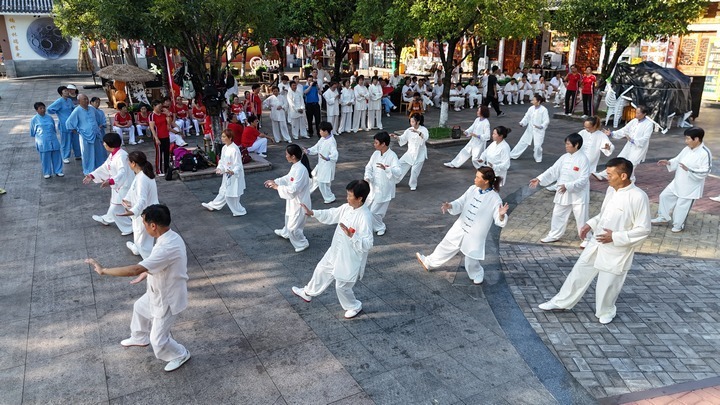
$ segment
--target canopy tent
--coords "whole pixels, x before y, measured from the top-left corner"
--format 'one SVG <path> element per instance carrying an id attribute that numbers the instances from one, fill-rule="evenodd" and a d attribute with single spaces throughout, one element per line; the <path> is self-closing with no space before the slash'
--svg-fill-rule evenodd
<path id="1" fill-rule="evenodd" d="M 633 105 L 646 105 L 649 109 L 648 118 L 658 124 L 664 132 L 669 128 L 672 119 L 676 114 L 680 118 L 679 122 L 684 122 L 692 112 L 690 90 L 691 78 L 674 68 L 664 68 L 653 62 L 648 61 L 633 65 L 626 63 L 617 63 L 611 82 L 612 88 L 617 95 L 629 90 L 624 96 L 631 98 Z"/>

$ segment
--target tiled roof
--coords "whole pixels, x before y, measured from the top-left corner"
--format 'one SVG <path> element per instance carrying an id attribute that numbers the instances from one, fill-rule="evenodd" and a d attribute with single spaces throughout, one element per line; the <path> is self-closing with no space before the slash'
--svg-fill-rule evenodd
<path id="1" fill-rule="evenodd" d="M 53 0 L 0 0 L 0 14 L 6 14 L 10 13 L 17 14 L 49 14 L 52 12 L 53 4 Z"/>

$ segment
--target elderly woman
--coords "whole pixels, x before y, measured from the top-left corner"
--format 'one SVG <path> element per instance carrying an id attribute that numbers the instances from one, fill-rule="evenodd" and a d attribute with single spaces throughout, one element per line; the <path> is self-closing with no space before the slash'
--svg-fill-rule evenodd
<path id="1" fill-rule="evenodd" d="M 60 149 L 60 144 L 57 138 L 57 134 L 54 121 L 51 116 L 46 114 L 46 107 L 44 103 L 40 102 L 35 102 L 34 107 L 37 113 L 31 120 L 30 125 L 30 136 L 35 138 L 36 147 L 40 155 L 43 174 L 44 179 L 49 179 L 53 173 L 59 177 L 63 177 L 63 164 Z"/>

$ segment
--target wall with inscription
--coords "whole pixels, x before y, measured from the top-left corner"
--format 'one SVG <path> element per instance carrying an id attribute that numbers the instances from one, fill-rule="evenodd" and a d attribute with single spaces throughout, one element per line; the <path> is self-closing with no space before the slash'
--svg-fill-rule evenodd
<path id="1" fill-rule="evenodd" d="M 12 51 L 12 58 L 17 61 L 28 60 L 40 60 L 77 59 L 79 44 L 79 40 L 63 37 L 49 16 L 35 17 L 27 15 L 4 15 L 9 42 L 11 47 L 7 52 Z"/>

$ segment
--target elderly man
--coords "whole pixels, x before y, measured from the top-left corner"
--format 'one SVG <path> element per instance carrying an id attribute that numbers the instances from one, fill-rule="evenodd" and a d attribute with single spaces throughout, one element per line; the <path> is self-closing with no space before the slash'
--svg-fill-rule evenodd
<path id="1" fill-rule="evenodd" d="M 84 94 L 78 94 L 78 107 L 71 113 L 66 122 L 67 129 L 80 135 L 83 173 L 87 176 L 103 163 L 107 155 L 102 143 L 100 127 L 98 122 L 96 109 L 90 105 L 88 96 Z"/>
<path id="2" fill-rule="evenodd" d="M 636 118 L 633 119 L 620 130 L 612 131 L 606 129 L 602 131 L 607 135 L 617 139 L 626 138 L 627 142 L 623 149 L 618 155 L 618 157 L 624 158 L 630 161 L 635 167 L 644 161 L 647 153 L 651 136 L 654 128 L 654 123 L 645 116 L 649 110 L 646 106 L 642 105 L 636 108 Z M 591 173 L 597 180 L 605 180 L 607 177 L 607 171 L 603 171 L 598 173 Z M 634 179 L 632 173 L 630 178 Z"/>
<path id="3" fill-rule="evenodd" d="M 73 101 L 69 96 L 69 92 L 66 86 L 60 86 L 57 90 L 60 97 L 47 107 L 47 114 L 56 114 L 58 121 L 58 127 L 61 137 L 61 151 L 64 164 L 70 163 L 71 151 L 77 160 L 81 159 L 80 141 L 77 133 L 66 129 L 66 122 L 75 107 Z"/>

